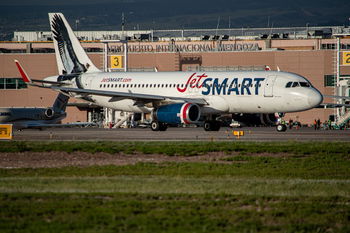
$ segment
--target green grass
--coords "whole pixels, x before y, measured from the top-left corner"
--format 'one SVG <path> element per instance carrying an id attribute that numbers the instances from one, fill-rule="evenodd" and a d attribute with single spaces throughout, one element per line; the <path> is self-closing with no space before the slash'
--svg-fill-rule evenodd
<path id="1" fill-rule="evenodd" d="M 84 167 L 0 169 L 0 232 L 350 232 L 350 143 L 306 143 L 286 142 L 282 143 L 218 142 L 209 143 L 189 142 L 156 142 L 152 143 L 114 142 L 49 142 L 0 142 L 0 152 L 47 151 L 73 151 L 121 153 L 137 156 L 137 153 L 156 154 L 163 154 L 171 156 L 200 156 L 209 152 L 220 152 L 227 156 L 217 162 L 149 163 L 138 163 L 134 165 Z"/>
<path id="2" fill-rule="evenodd" d="M 134 165 L 116 166 L 70 167 L 58 168 L 44 168 L 34 169 L 30 168 L 12 169 L 0 169 L 0 177 L 7 177 L 16 176 L 20 177 L 33 176 L 79 176 L 108 176 L 131 175 L 157 175 L 173 177 L 174 176 L 192 176 L 196 177 L 209 176 L 220 177 L 224 176 L 245 177 L 282 178 L 319 179 L 350 179 L 350 161 L 345 155 L 329 154 L 323 154 L 319 155 L 315 155 L 300 156 L 296 157 L 290 156 L 272 157 L 266 156 L 244 155 L 229 156 L 225 159 L 216 163 L 192 163 L 188 162 L 180 163 L 171 162 L 165 163 L 138 163 Z M 133 157 L 138 155 L 129 155 Z"/>
<path id="3" fill-rule="evenodd" d="M 0 193 L 33 193 L 37 192 L 44 193 L 130 193 L 157 194 L 220 194 L 243 195 L 266 196 L 289 196 L 293 197 L 306 196 L 314 196 L 327 197 L 340 196 L 350 198 L 350 183 L 348 180 L 292 179 L 250 178 L 219 177 L 179 177 L 157 176 L 118 176 L 114 177 L 16 177 L 0 178 Z"/>
<path id="4" fill-rule="evenodd" d="M 336 154 L 345 156 L 349 158 L 350 150 L 350 144 L 345 142 L 308 142 L 304 143 L 296 142 L 272 142 L 268 143 L 264 142 L 107 142 L 63 142 L 59 141 L 55 142 L 32 142 L 10 141 L 8 142 L 0 142 L 0 152 L 19 152 L 32 151 L 36 152 L 57 151 L 62 151 L 69 152 L 80 151 L 94 153 L 98 152 L 134 154 L 134 153 L 153 154 L 163 154 L 173 156 L 173 155 L 190 156 L 203 154 L 209 152 L 221 152 L 230 153 L 234 152 L 245 153 L 289 153 L 295 155 L 324 154 Z"/>
<path id="5" fill-rule="evenodd" d="M 349 232 L 350 228 L 349 221 L 349 207 L 350 199 L 338 197 L 327 198 L 313 197 L 258 197 L 243 195 L 210 195 L 206 194 L 194 195 L 174 194 L 170 195 L 134 194 L 53 194 L 0 194 L 0 226 L 1 232 Z"/>

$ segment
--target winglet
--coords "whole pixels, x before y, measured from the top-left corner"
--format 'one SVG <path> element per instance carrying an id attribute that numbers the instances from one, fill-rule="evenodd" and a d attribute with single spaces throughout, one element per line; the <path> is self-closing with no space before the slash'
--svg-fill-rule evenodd
<path id="1" fill-rule="evenodd" d="M 30 83 L 32 82 L 28 75 L 27 75 L 25 71 L 22 67 L 18 60 L 14 60 L 19 71 L 24 82 L 26 83 Z"/>

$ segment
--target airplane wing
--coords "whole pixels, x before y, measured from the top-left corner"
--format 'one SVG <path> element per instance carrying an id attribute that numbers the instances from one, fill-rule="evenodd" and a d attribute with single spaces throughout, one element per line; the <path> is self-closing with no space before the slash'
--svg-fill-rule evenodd
<path id="1" fill-rule="evenodd" d="M 111 97 L 110 102 L 113 102 L 114 100 L 127 99 L 132 99 L 141 101 L 145 102 L 160 101 L 177 101 L 188 102 L 200 105 L 206 105 L 208 104 L 206 100 L 202 98 L 193 98 L 179 97 L 165 96 L 157 95 L 141 94 L 129 92 L 128 93 L 124 92 L 106 91 L 86 89 L 74 88 L 61 87 L 57 86 L 51 86 L 52 89 L 67 93 L 74 93 L 84 95 L 95 95 Z"/>

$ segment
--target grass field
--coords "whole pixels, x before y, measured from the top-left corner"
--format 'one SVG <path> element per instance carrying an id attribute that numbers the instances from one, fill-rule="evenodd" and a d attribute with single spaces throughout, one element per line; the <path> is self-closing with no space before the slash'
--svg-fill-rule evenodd
<path id="1" fill-rule="evenodd" d="M 79 142 L 75 143 L 57 142 L 50 143 L 36 142 L 0 142 L 0 152 L 49 151 L 84 151 L 92 153 L 98 152 L 135 154 L 140 153 L 150 154 L 155 153 L 171 156 L 199 156 L 211 152 L 221 152 L 228 155 L 217 162 L 194 162 L 138 163 L 134 165 L 50 168 L 42 168 L 0 169 L 0 232 L 350 232 L 350 145 L 346 143 L 236 143 L 220 142 L 206 143 L 164 142 L 160 143 L 108 142 Z"/>

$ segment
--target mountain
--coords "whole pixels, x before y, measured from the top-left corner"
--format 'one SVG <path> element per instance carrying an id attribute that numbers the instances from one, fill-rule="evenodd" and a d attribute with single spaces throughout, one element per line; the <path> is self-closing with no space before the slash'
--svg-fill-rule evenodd
<path id="1" fill-rule="evenodd" d="M 350 9 L 350 1 L 344 0 L 327 1 L 323 0 L 287 0 L 283 1 L 275 0 L 258 1 L 254 0 L 200 0 L 191 1 L 185 0 L 172 1 L 166 0 L 105 0 L 100 3 L 96 0 L 77 1 L 73 1 L 61 0 L 59 5 L 50 4 L 46 6 L 44 1 L 36 0 L 32 5 L 26 5 L 24 0 L 22 5 L 20 0 L 15 0 L 13 5 L 0 5 L 0 37 L 9 39 L 13 31 L 42 30 L 49 30 L 48 12 L 63 12 L 73 26 L 79 19 L 79 30 L 121 30 L 121 18 L 123 11 L 126 19 L 126 30 L 138 29 L 208 28 L 216 28 L 218 23 L 220 28 L 263 27 L 297 26 L 337 25 L 349 25 Z"/>

